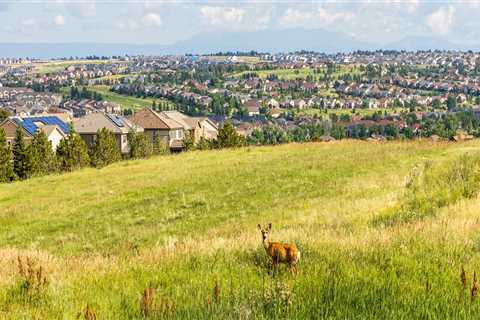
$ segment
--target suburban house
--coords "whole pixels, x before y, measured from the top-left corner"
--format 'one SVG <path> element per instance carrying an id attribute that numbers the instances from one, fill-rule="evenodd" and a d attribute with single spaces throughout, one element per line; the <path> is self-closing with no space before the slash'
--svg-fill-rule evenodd
<path id="1" fill-rule="evenodd" d="M 133 114 L 129 119 L 133 123 L 143 128 L 145 134 L 153 144 L 158 139 L 159 139 L 173 150 L 183 148 L 184 128 L 181 124 L 167 117 L 163 113 L 158 113 L 151 109 L 147 108 Z"/>
<path id="2" fill-rule="evenodd" d="M 260 113 L 260 104 L 257 100 L 251 99 L 252 100 L 248 100 L 244 105 L 247 111 L 249 116 L 253 116 L 261 114 Z"/>
<path id="3" fill-rule="evenodd" d="M 17 128 L 20 127 L 23 129 L 25 143 L 30 143 L 37 132 L 42 131 L 46 134 L 48 141 L 50 141 L 52 145 L 52 149 L 55 150 L 63 138 L 69 133 L 70 129 L 69 125 L 56 116 L 41 116 L 37 117 L 24 117 L 26 118 L 11 117 L 6 119 L 0 124 L 0 128 L 5 129 L 7 144 L 12 145 L 14 144 L 15 137 Z"/>
<path id="4" fill-rule="evenodd" d="M 202 138 L 209 140 L 217 138 L 218 129 L 216 125 L 212 121 L 205 117 L 191 117 L 177 111 L 165 111 L 160 113 L 166 117 L 177 122 L 182 126 L 184 130 L 189 132 L 193 138 L 194 142 L 198 142 Z"/>
<path id="5" fill-rule="evenodd" d="M 205 117 L 190 117 L 180 112 L 176 111 L 155 112 L 153 109 L 143 109 L 133 115 L 129 118 L 132 122 L 144 128 L 146 135 L 150 138 L 152 142 L 158 137 L 173 150 L 183 148 L 184 131 L 188 131 L 194 140 L 194 142 L 198 142 L 202 138 L 209 140 L 216 139 L 218 133 L 218 129 L 214 122 Z"/>
<path id="6" fill-rule="evenodd" d="M 133 130 L 137 132 L 144 132 L 143 128 L 134 124 L 125 118 L 117 115 L 99 112 L 95 112 L 87 115 L 84 117 L 74 120 L 73 126 L 76 131 L 82 138 L 86 142 L 88 146 L 92 146 L 94 144 L 96 136 L 98 130 L 105 128 L 112 132 L 115 136 L 117 144 L 122 154 L 128 153 L 130 149 L 129 148 L 127 136 L 130 130 Z"/>

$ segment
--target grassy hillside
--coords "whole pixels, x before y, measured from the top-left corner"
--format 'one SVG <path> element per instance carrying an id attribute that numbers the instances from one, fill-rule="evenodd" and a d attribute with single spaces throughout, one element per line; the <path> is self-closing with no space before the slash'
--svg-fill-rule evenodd
<path id="1" fill-rule="evenodd" d="M 415 142 L 367 143 L 356 141 L 344 141 L 327 144 L 309 144 L 189 153 L 155 158 L 150 160 L 122 162 L 100 170 L 92 169 L 0 186 L 0 254 L 2 265 L 0 276 L 0 319 L 72 319 L 79 315 L 88 320 L 87 312 L 95 313 L 98 319 L 142 319 L 142 310 L 150 312 L 148 318 L 302 319 L 315 317 L 329 319 L 415 319 L 476 318 L 480 313 L 480 301 L 469 296 L 473 273 L 480 264 L 479 204 L 475 195 L 453 198 L 443 197 L 447 186 L 464 187 L 456 178 L 472 171 L 453 166 L 443 178 L 441 169 L 462 154 L 475 152 L 480 145 L 477 141 L 463 144 Z M 256 224 L 273 222 L 272 239 L 296 243 L 303 254 L 296 278 L 283 268 L 275 275 L 270 271 Z M 393 211 L 398 207 L 405 211 L 412 195 L 422 194 L 423 206 L 435 208 L 420 217 Z M 413 168 L 425 163 L 436 169 L 406 185 Z M 26 256 L 34 261 L 35 276 L 27 276 Z M 462 286 L 460 272 L 463 265 L 466 272 L 466 290 Z M 156 297 L 141 296 L 146 288 L 153 288 Z M 441 182 L 436 188 L 432 177 L 440 177 Z M 435 189 L 435 193 L 424 191 L 425 185 Z M 22 259 L 23 273 L 18 266 L 18 256 Z"/>
<path id="2" fill-rule="evenodd" d="M 144 98 L 133 96 L 119 94 L 110 90 L 110 86 L 104 85 L 95 85 L 86 87 L 89 91 L 96 92 L 101 94 L 103 99 L 110 102 L 118 104 L 123 109 L 127 109 L 138 110 L 149 107 L 148 108 L 152 107 L 153 101 L 157 104 L 161 102 L 171 105 L 173 110 L 173 103 L 165 99 L 156 99 L 149 97 Z M 63 87 L 61 91 L 64 95 L 68 95 L 70 92 L 70 87 Z"/>
<path id="3" fill-rule="evenodd" d="M 270 75 L 276 75 L 279 79 L 286 80 L 293 80 L 299 78 L 304 79 L 308 76 L 316 76 L 313 68 L 304 67 L 306 68 L 294 69 L 286 69 L 262 70 L 253 71 L 255 73 L 257 74 L 259 78 L 266 79 Z M 333 79 L 338 78 L 346 74 L 359 75 L 360 71 L 352 66 L 340 65 L 338 71 L 330 75 Z M 232 74 L 233 77 L 240 77 L 247 73 L 251 73 L 252 71 L 244 71 Z M 326 71 L 326 67 L 321 70 Z"/>

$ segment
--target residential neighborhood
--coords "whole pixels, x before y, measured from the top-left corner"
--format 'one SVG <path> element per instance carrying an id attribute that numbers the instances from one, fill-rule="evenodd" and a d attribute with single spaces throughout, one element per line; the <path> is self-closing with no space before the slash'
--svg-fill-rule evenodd
<path id="1" fill-rule="evenodd" d="M 459 142 L 480 135 L 480 55 L 474 52 L 424 51 L 413 52 L 381 51 L 330 54 L 303 52 L 269 54 L 250 52 L 247 59 L 238 53 L 202 55 L 126 56 L 48 61 L 3 59 L 0 77 L 0 109 L 8 143 L 12 143 L 16 128 L 21 127 L 25 132 L 24 138 L 28 143 L 38 131 L 45 132 L 54 150 L 72 127 L 90 149 L 95 143 L 98 133 L 104 128 L 113 134 L 118 148 L 123 156 L 130 154 L 129 131 L 143 135 L 151 145 L 161 143 L 171 152 L 184 151 L 190 144 L 206 146 L 205 141 L 216 141 L 219 129 L 228 123 L 250 144 L 276 144 L 285 142 L 328 141 L 347 138 L 374 141 L 436 137 Z"/>

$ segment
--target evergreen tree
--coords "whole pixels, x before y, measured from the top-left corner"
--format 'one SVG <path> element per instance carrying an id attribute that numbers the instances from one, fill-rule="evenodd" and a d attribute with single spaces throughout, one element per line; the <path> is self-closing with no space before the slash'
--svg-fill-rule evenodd
<path id="1" fill-rule="evenodd" d="M 234 128 L 232 124 L 227 122 L 223 127 L 218 130 L 217 138 L 214 142 L 214 146 L 217 148 L 225 148 L 240 147 L 245 145 L 245 138 L 237 133 Z"/>
<path id="2" fill-rule="evenodd" d="M 61 141 L 56 151 L 57 162 L 60 170 L 65 171 L 72 171 L 84 167 L 88 165 L 90 161 L 88 153 L 88 149 L 86 144 L 80 136 L 71 128 L 69 133 L 67 137 Z"/>
<path id="3" fill-rule="evenodd" d="M 91 149 L 90 156 L 92 166 L 99 168 L 121 160 L 121 154 L 116 142 L 115 136 L 112 132 L 105 128 L 102 128 L 97 131 L 95 142 Z"/>
<path id="4" fill-rule="evenodd" d="M 0 129 L 0 183 L 13 181 L 15 178 L 13 167 L 13 154 L 10 146 L 7 145 L 5 132 L 3 129 Z"/>
<path id="5" fill-rule="evenodd" d="M 31 147 L 26 145 L 24 139 L 24 135 L 22 127 L 18 127 L 16 131 L 14 149 L 13 147 L 14 167 L 14 171 L 16 175 L 19 179 L 27 179 L 31 176 L 32 172 L 33 162 L 32 151 Z"/>
<path id="6" fill-rule="evenodd" d="M 168 145 L 161 140 L 160 136 L 157 135 L 154 139 L 153 144 L 153 154 L 158 155 L 162 155 L 169 154 L 170 152 Z"/>
<path id="7" fill-rule="evenodd" d="M 192 136 L 190 132 L 187 130 L 185 130 L 184 135 L 184 142 L 183 140 L 185 150 L 188 151 L 193 149 L 195 145 L 194 146 L 194 141 Z"/>
<path id="8" fill-rule="evenodd" d="M 32 142 L 32 148 L 33 166 L 32 170 L 34 175 L 44 175 L 55 172 L 57 167 L 55 154 L 53 151 L 51 143 L 44 132 L 40 130 L 35 136 Z"/>
<path id="9" fill-rule="evenodd" d="M 457 105 L 457 104 L 455 96 L 451 95 L 449 95 L 447 99 L 447 107 L 448 111 L 452 111 L 456 109 Z"/>
<path id="10" fill-rule="evenodd" d="M 134 159 L 145 158 L 149 157 L 153 152 L 153 148 L 152 144 L 146 136 L 146 135 L 140 132 L 135 132 L 134 130 L 130 130 L 127 137 L 129 145 L 130 150 L 129 152 L 130 158 Z"/>

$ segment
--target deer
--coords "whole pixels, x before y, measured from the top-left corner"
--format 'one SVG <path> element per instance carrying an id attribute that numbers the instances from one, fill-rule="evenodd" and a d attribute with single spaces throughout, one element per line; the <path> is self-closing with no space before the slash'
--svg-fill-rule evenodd
<path id="1" fill-rule="evenodd" d="M 270 232 L 272 228 L 272 224 L 270 222 L 264 229 L 259 223 L 257 226 L 261 233 L 262 237 L 262 242 L 266 252 L 269 257 L 271 258 L 274 269 L 278 269 L 280 263 L 284 263 L 287 264 L 289 269 L 292 274 L 298 274 L 297 265 L 300 260 L 300 252 L 297 248 L 295 244 L 289 244 L 285 243 L 273 242 L 268 241 L 268 237 Z"/>

